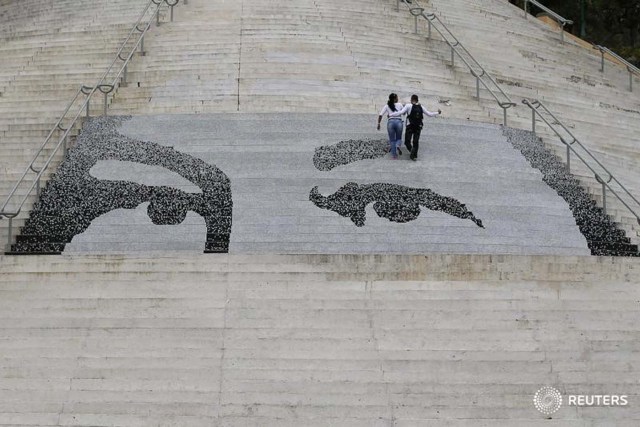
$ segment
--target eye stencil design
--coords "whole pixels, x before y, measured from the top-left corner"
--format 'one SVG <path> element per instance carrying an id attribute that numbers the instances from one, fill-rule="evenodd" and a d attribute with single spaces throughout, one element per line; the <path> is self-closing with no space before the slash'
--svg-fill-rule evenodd
<path id="1" fill-rule="evenodd" d="M 75 235 L 85 232 L 94 219 L 116 209 L 133 209 L 145 202 L 149 202 L 147 214 L 155 225 L 175 225 L 183 222 L 189 210 L 204 218 L 207 230 L 204 252 L 228 252 L 232 218 L 232 201 L 230 180 L 222 170 L 199 159 L 166 146 L 137 140 L 121 135 L 117 128 L 125 118 L 93 118 L 87 123 L 77 146 L 70 152 L 46 187 L 21 232 L 32 237 L 22 240 L 13 246 L 16 252 L 33 252 L 60 253 Z M 89 172 L 100 161 L 119 162 L 130 162 L 165 169 L 176 174 L 200 189 L 199 194 L 187 192 L 173 187 L 128 181 L 96 179 Z"/>
<path id="2" fill-rule="evenodd" d="M 415 188 L 401 185 L 386 183 L 380 183 L 360 185 L 350 181 L 333 194 L 328 196 L 320 194 L 317 186 L 312 189 L 308 199 L 319 208 L 331 210 L 344 217 L 350 218 L 357 227 L 364 227 L 366 220 L 366 207 L 373 202 L 373 210 L 381 217 L 397 223 L 405 223 L 415 220 L 419 217 L 422 207 L 430 210 L 443 212 L 462 219 L 470 219 L 479 227 L 484 228 L 481 220 L 475 217 L 473 213 L 467 209 L 465 205 L 453 198 L 440 195 L 429 189 L 423 188 Z M 323 171 L 329 171 L 339 166 L 345 165 L 367 159 L 375 159 L 385 157 L 388 151 L 388 143 L 384 140 L 348 140 L 316 148 L 313 160 L 316 169 Z"/>
<path id="3" fill-rule="evenodd" d="M 365 225 L 366 219 L 366 206 L 373 202 L 373 208 L 380 217 L 399 223 L 405 223 L 417 219 L 421 211 L 421 207 L 435 211 L 440 211 L 461 219 L 469 219 L 479 227 L 484 228 L 481 220 L 475 217 L 473 213 L 463 204 L 453 198 L 440 195 L 428 189 L 420 189 L 394 184 L 378 183 L 361 185 L 351 182 L 343 186 L 333 194 L 326 196 L 319 193 L 317 185 L 311 190 L 309 198 L 317 207 L 333 211 L 344 217 L 349 217 L 356 226 L 361 227 Z"/>

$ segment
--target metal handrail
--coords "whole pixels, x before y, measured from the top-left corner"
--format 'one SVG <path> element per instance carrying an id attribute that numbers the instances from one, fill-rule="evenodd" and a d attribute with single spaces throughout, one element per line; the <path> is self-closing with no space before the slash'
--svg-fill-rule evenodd
<path id="1" fill-rule="evenodd" d="M 572 25 L 573 21 L 565 18 L 548 8 L 544 5 L 535 0 L 524 0 L 524 13 L 525 19 L 528 19 L 529 12 L 528 11 L 528 2 L 533 4 L 542 10 L 555 20 L 560 26 L 560 32 L 561 40 L 564 44 L 564 27 L 567 25 Z"/>
<path id="2" fill-rule="evenodd" d="M 103 115 L 107 116 L 108 100 L 108 95 L 115 90 L 121 78 L 120 85 L 126 84 L 127 68 L 136 51 L 140 48 L 140 54 L 144 56 L 144 37 L 151 26 L 154 18 L 156 19 L 156 25 L 160 25 L 160 10 L 163 3 L 171 8 L 171 21 L 173 21 L 173 8 L 178 4 L 179 0 L 149 0 L 130 32 L 122 43 L 113 60 L 94 86 L 81 86 L 45 139 L 12 189 L 0 209 L 0 219 L 4 217 L 9 220 L 8 235 L 8 242 L 10 246 L 12 239 L 12 220 L 19 215 L 26 201 L 35 188 L 36 194 L 40 194 L 40 182 L 44 173 L 51 164 L 57 152 L 63 146 L 65 153 L 68 148 L 68 137 L 76 123 L 85 110 L 89 118 L 91 97 L 98 91 L 104 94 Z M 7 207 L 14 197 L 20 185 L 25 182 L 30 172 L 36 173 L 28 190 L 19 202 L 16 209 L 8 212 Z M 62 135 L 53 147 L 53 150 L 39 170 L 35 165 L 43 151 L 51 141 L 56 131 L 63 131 Z M 62 124 L 81 94 L 87 96 L 71 120 L 68 126 L 64 127 Z M 119 60 L 123 62 L 115 77 L 108 83 L 107 78 Z M 140 35 L 127 55 L 123 57 L 123 53 L 136 32 Z M 155 6 L 150 16 L 148 13 L 153 4 Z M 144 16 L 148 16 L 147 20 L 143 23 Z"/>
<path id="3" fill-rule="evenodd" d="M 607 211 L 607 205 L 606 201 L 607 193 L 607 189 L 624 205 L 640 224 L 640 216 L 610 185 L 612 182 L 617 184 L 622 191 L 640 208 L 640 201 L 635 197 L 630 192 L 573 134 L 543 103 L 538 100 L 533 100 L 523 99 L 522 103 L 526 105 L 532 110 L 532 130 L 535 135 L 536 129 L 536 115 L 559 137 L 561 141 L 566 147 L 566 151 L 567 159 L 566 163 L 568 173 L 571 169 L 571 152 L 594 174 L 596 181 L 602 185 L 603 199 L 603 208 L 605 215 Z M 591 160 L 593 160 L 601 170 L 599 173 L 583 156 L 581 156 L 574 147 L 574 144 L 581 148 Z M 561 127 L 571 140 L 570 143 L 560 132 L 555 125 Z M 553 122 L 549 122 L 543 114 L 546 114 L 552 118 Z M 606 174 L 607 178 L 603 177 Z"/>
<path id="4" fill-rule="evenodd" d="M 428 22 L 428 34 L 427 38 L 431 39 L 432 27 L 436 30 L 451 49 L 451 66 L 454 67 L 455 54 L 466 65 L 472 76 L 476 78 L 476 97 L 480 102 L 480 83 L 487 90 L 503 110 L 503 124 L 507 126 L 507 110 L 508 108 L 517 106 L 498 84 L 495 80 L 462 44 L 438 16 L 433 13 L 425 13 L 423 8 L 414 6 L 406 0 L 397 0 L 397 11 L 401 1 L 408 7 L 410 12 L 414 16 L 414 20 L 415 33 L 418 34 L 418 18 L 422 17 Z M 448 35 L 448 37 L 444 34 L 436 24 L 440 25 Z M 496 90 L 502 95 L 502 99 L 496 94 Z M 473 63 L 470 64 L 462 53 Z M 488 79 L 488 83 L 483 80 L 483 76 Z"/>
<path id="5" fill-rule="evenodd" d="M 604 73 L 605 65 L 605 54 L 609 55 L 624 65 L 629 73 L 629 91 L 633 93 L 633 74 L 640 76 L 640 69 L 623 58 L 608 48 L 600 45 L 594 45 L 593 48 L 599 50 L 601 54 L 601 67 L 600 71 Z"/>

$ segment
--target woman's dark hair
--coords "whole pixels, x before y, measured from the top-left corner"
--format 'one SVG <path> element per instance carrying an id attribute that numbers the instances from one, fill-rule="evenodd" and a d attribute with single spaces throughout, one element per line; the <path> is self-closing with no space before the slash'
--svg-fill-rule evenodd
<path id="1" fill-rule="evenodd" d="M 397 100 L 397 94 L 393 93 L 392 92 L 389 96 L 389 99 L 387 104 L 392 111 L 394 112 L 396 111 L 395 102 L 396 98 Z"/>

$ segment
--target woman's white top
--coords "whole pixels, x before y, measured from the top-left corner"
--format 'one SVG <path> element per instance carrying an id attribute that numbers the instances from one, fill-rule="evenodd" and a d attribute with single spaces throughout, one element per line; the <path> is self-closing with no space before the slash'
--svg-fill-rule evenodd
<path id="1" fill-rule="evenodd" d="M 382 116 L 387 115 L 392 119 L 391 114 L 394 113 L 391 109 L 386 103 L 378 115 Z M 395 103 L 396 111 L 398 112 L 402 110 L 404 106 L 400 103 Z M 395 118 L 401 118 L 399 117 L 392 117 Z"/>

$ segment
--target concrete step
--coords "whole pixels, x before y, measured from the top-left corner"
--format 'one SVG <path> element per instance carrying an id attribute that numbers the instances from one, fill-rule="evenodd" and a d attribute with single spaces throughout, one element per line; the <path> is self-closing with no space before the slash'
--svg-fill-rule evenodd
<path id="1" fill-rule="evenodd" d="M 603 420 L 627 426 L 640 419 L 636 407 L 592 407 L 582 411 L 565 405 L 549 420 L 535 410 L 531 399 L 540 386 L 550 383 L 566 395 L 622 387 L 632 403 L 640 391 L 633 381 L 638 332 L 632 300 L 639 299 L 631 278 L 638 264 L 624 259 L 608 260 L 592 257 L 509 257 L 434 255 L 415 257 L 367 256 L 192 256 L 185 258 L 169 255 L 158 257 L 0 257 L 2 322 L 0 328 L 2 403 L 0 417 L 5 424 L 34 425 L 142 425 L 170 421 L 183 425 L 327 425 L 351 426 L 435 424 L 511 426 L 515 418 L 523 426 L 555 425 L 576 426 Z"/>

